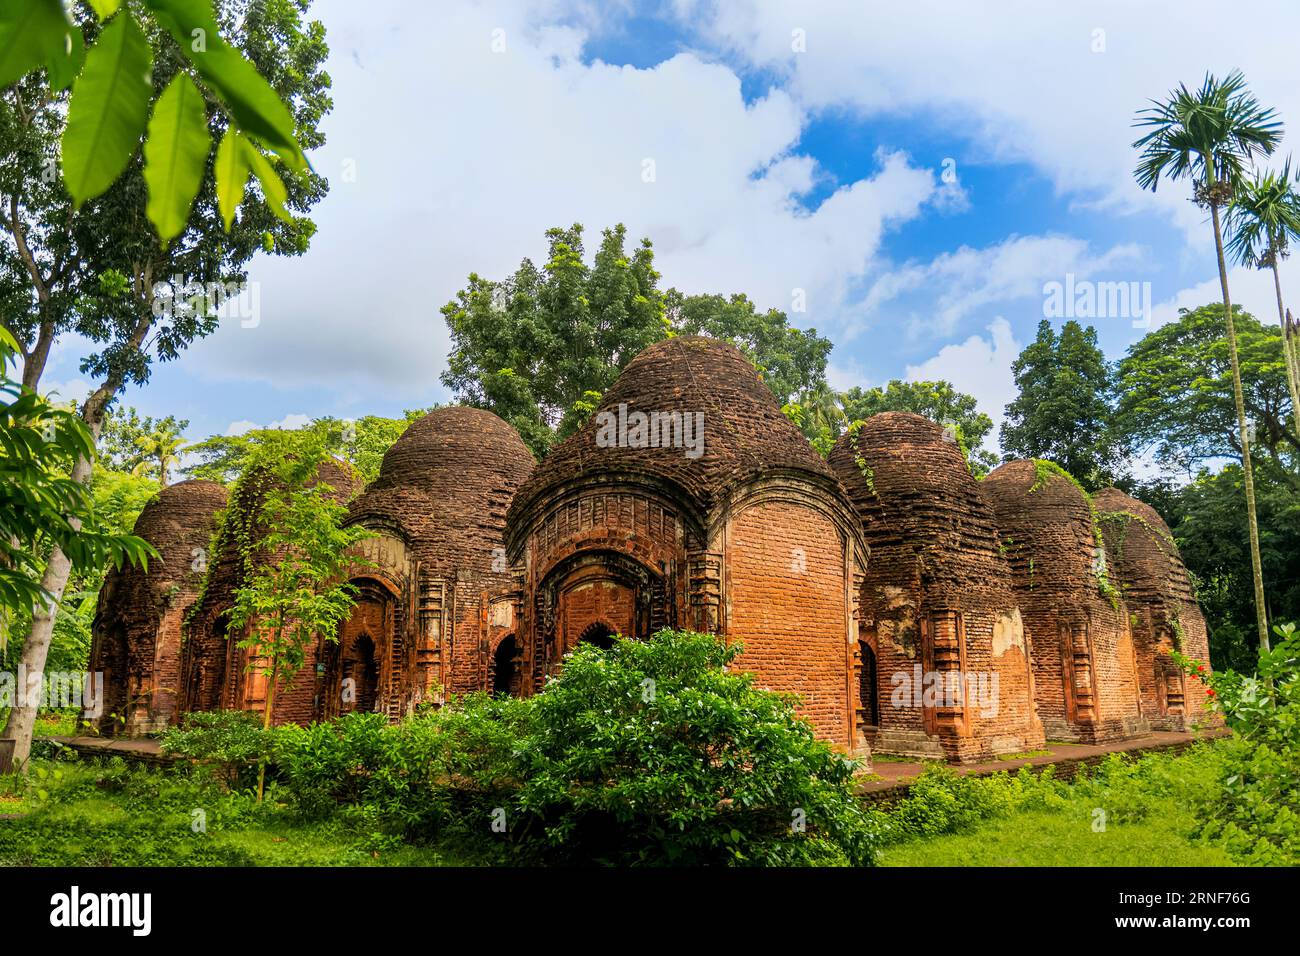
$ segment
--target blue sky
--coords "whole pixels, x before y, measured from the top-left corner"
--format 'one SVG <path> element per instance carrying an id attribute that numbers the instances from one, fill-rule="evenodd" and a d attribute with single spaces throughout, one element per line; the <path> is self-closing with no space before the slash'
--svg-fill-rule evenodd
<path id="1" fill-rule="evenodd" d="M 1300 74 L 1291 48 L 1300 9 L 1265 2 L 1251 18 L 1222 18 L 1209 3 L 999 3 L 993 13 L 971 4 L 672 0 L 654 3 L 522 2 L 316 0 L 312 9 L 328 29 L 336 106 L 313 162 L 332 182 L 311 252 L 298 260 L 257 259 L 251 268 L 260 306 L 256 328 L 231 321 L 124 398 L 146 414 L 190 418 L 189 438 L 323 415 L 395 414 L 450 398 L 438 381 L 449 342 L 438 310 L 474 271 L 494 278 L 545 252 L 544 229 L 581 220 L 594 244 L 601 228 L 619 222 L 654 241 L 664 284 L 692 292 L 742 292 L 833 339 L 830 379 L 838 386 L 881 384 L 893 378 L 945 377 L 973 394 L 995 419 L 1014 393 L 1009 366 L 1044 314 L 1044 284 L 1066 281 L 1149 283 L 1157 324 L 1218 291 L 1209 229 L 1178 183 L 1145 194 L 1132 183 L 1132 113 L 1176 83 L 1240 67 L 1260 97 L 1300 124 Z M 1274 315 L 1269 277 L 1237 268 L 1233 296 L 1263 319 Z M 45 380 L 69 397 L 85 384 L 77 369 L 82 344 L 62 342 Z M 1109 356 L 1118 358 L 1141 334 L 1128 315 L 1090 317 Z M 1288 262 L 1283 282 L 1300 280 Z"/>

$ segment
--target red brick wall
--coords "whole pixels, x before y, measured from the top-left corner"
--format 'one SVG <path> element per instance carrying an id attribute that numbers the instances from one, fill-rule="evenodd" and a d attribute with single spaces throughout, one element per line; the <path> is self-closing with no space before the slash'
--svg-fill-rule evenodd
<path id="1" fill-rule="evenodd" d="M 727 638 L 745 644 L 736 666 L 755 673 L 757 686 L 800 695 L 800 712 L 814 722 L 819 737 L 852 748 L 847 707 L 857 708 L 857 686 L 850 690 L 846 619 L 846 589 L 843 548 L 837 529 L 829 518 L 810 508 L 782 502 L 768 502 L 748 508 L 730 521 L 727 534 Z"/>
<path id="2" fill-rule="evenodd" d="M 566 652 L 573 650 L 589 626 L 603 622 L 618 634 L 629 636 L 633 634 L 635 591 L 615 581 L 586 581 L 564 592 L 560 600 L 559 621 L 559 634 Z"/>

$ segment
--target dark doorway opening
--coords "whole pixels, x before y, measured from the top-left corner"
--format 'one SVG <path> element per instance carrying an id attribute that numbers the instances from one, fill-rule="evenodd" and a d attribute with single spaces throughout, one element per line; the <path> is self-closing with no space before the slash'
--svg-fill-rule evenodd
<path id="1" fill-rule="evenodd" d="M 862 641 L 860 645 L 861 655 L 861 666 L 859 682 L 862 721 L 869 727 L 879 727 L 880 719 L 878 693 L 876 656 L 869 643 Z"/>
<path id="2" fill-rule="evenodd" d="M 580 642 L 588 643 L 602 650 L 612 649 L 614 642 L 614 632 L 612 628 L 603 622 L 595 622 L 587 627 L 583 632 L 580 638 Z"/>
<path id="3" fill-rule="evenodd" d="M 499 642 L 493 656 L 492 693 L 499 695 L 513 695 L 516 691 L 516 666 L 517 644 L 514 635 L 508 635 Z"/>
<path id="4" fill-rule="evenodd" d="M 379 671 L 375 643 L 368 635 L 362 634 L 357 637 L 343 666 L 343 676 L 345 680 L 349 678 L 353 680 L 354 698 L 353 709 L 360 712 L 373 712 L 376 708 L 379 680 Z"/>

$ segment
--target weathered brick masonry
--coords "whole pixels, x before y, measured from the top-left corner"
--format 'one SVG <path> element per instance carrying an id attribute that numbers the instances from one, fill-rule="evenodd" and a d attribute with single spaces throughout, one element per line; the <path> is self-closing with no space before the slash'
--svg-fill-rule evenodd
<path id="1" fill-rule="evenodd" d="M 1049 465 L 1013 461 L 976 482 L 960 449 L 939 426 L 918 416 L 890 412 L 853 425 L 825 462 L 789 420 L 744 354 L 728 343 L 678 336 L 652 346 L 631 360 L 588 421 L 537 465 L 514 429 L 489 412 L 459 407 L 437 409 L 412 424 L 386 455 L 378 478 L 363 490 L 349 466 L 330 463 L 321 476 L 349 507 L 348 522 L 368 529 L 350 578 L 360 591 L 356 607 L 337 635 L 321 636 L 302 671 L 277 692 L 276 722 L 319 720 L 353 710 L 379 711 L 396 720 L 447 695 L 483 689 L 526 696 L 541 689 L 580 641 L 606 645 L 615 633 L 642 640 L 664 627 L 690 628 L 744 644 L 740 662 L 764 688 L 795 693 L 820 736 L 847 751 L 885 750 L 970 760 L 1034 749 L 1047 738 L 1101 742 L 1146 732 L 1150 724 L 1177 730 L 1203 703 L 1203 687 L 1170 671 L 1164 649 L 1177 645 L 1191 656 L 1207 656 L 1205 626 L 1168 530 L 1152 510 L 1111 490 L 1091 499 Z M 193 481 L 168 488 L 142 514 L 136 529 L 165 553 L 147 572 L 115 572 L 102 593 L 91 660 L 110 673 L 110 692 L 131 733 L 148 732 L 187 710 L 263 707 L 266 689 L 224 623 L 246 571 L 232 541 L 211 557 L 201 599 L 196 576 L 185 576 L 193 547 L 206 547 L 225 492 L 218 486 Z M 236 517 L 256 515 L 269 487 L 254 477 L 227 506 Z"/>
<path id="2" fill-rule="evenodd" d="M 1194 595 L 1192 582 L 1169 528 L 1154 509 L 1114 488 L 1099 490 L 1094 499 L 1115 578 L 1122 588 L 1128 608 L 1137 661 L 1137 672 L 1141 710 L 1155 729 L 1185 731 L 1194 719 L 1204 722 L 1205 684 L 1199 680 L 1186 678 L 1167 653 L 1173 649 L 1208 664 L 1208 630 Z"/>
<path id="3" fill-rule="evenodd" d="M 738 664 L 754 672 L 761 686 L 800 694 L 803 710 L 824 737 L 847 749 L 858 749 L 855 648 L 857 585 L 865 571 L 867 555 L 859 522 L 833 472 L 788 419 L 751 364 L 736 347 L 703 337 L 679 337 L 651 346 L 633 359 L 603 398 L 597 413 L 575 434 L 555 447 L 517 494 L 506 525 L 509 556 L 522 575 L 525 691 L 537 691 L 579 640 L 604 637 L 611 630 L 642 639 L 662 627 L 684 627 L 724 636 L 745 646 Z M 702 426 L 703 435 L 675 433 L 674 423 Z M 667 426 L 638 431 L 641 414 Z M 692 451 L 686 437 L 703 439 Z"/>
<path id="4" fill-rule="evenodd" d="M 515 611 L 522 597 L 504 556 L 505 515 L 516 490 L 533 469 L 534 459 L 516 431 L 492 413 L 470 408 L 438 408 L 412 424 L 384 457 L 379 475 L 351 505 L 349 521 L 374 532 L 358 549 L 375 567 L 359 570 L 353 579 L 365 596 L 345 630 L 349 641 L 325 645 L 327 715 L 362 706 L 400 718 L 422 701 L 440 701 L 446 693 L 462 693 L 502 684 L 504 689 L 518 685 Z M 362 687 L 375 700 L 344 700 L 342 680 L 375 671 Z"/>
<path id="5" fill-rule="evenodd" d="M 863 719 L 875 748 L 908 753 L 932 753 L 967 760 L 1035 749 L 1045 741 L 1034 705 L 1029 650 L 1009 568 L 999 549 L 996 524 L 959 447 L 936 423 L 909 413 L 884 413 L 852 426 L 834 447 L 830 460 L 860 513 L 871 558 L 862 588 L 859 644 L 863 665 Z"/>
<path id="6" fill-rule="evenodd" d="M 216 523 L 216 513 L 226 505 L 227 489 L 216 482 L 184 481 L 162 489 L 142 510 L 132 532 L 155 547 L 160 557 L 149 562 L 147 569 L 128 564 L 108 572 L 101 590 L 93 626 L 89 669 L 105 675 L 104 713 L 94 724 L 100 733 L 136 735 L 158 731 L 174 721 L 179 705 L 182 619 L 199 593 L 208 560 L 207 551 Z"/>
<path id="7" fill-rule="evenodd" d="M 1016 460 L 996 468 L 980 485 L 996 516 L 1002 538 L 1001 547 L 1009 561 L 1029 640 L 1039 714 L 1049 739 L 1102 742 L 1150 732 L 1138 702 L 1135 653 L 1126 607 L 1118 588 L 1110 581 L 1108 560 L 1095 511 L 1086 493 L 1053 465 Z"/>

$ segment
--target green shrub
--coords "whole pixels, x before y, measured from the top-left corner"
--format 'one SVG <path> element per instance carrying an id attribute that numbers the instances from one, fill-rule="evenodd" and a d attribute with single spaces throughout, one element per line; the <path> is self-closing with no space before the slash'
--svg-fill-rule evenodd
<path id="1" fill-rule="evenodd" d="M 229 710 L 225 711 L 198 712 L 187 715 L 180 726 L 171 728 L 161 734 L 160 743 L 164 753 L 188 758 L 198 764 L 215 768 L 229 787 L 247 787 L 255 780 L 257 763 L 273 754 L 278 729 L 263 729 L 261 716 L 248 711 Z"/>
<path id="2" fill-rule="evenodd" d="M 371 714 L 307 728 L 282 728 L 277 747 L 278 791 L 306 816 L 327 813 L 331 808 L 376 840 L 455 834 L 490 859 L 520 863 L 677 864 L 865 864 L 873 862 L 874 824 L 853 796 L 853 764 L 819 741 L 786 697 L 755 689 L 751 676 L 725 670 L 741 651 L 708 635 L 663 631 L 647 642 L 619 641 L 608 651 L 585 645 L 567 660 L 562 674 L 537 695 L 522 699 L 469 695 L 390 727 Z"/>
<path id="3" fill-rule="evenodd" d="M 1172 657 L 1193 677 L 1207 681 L 1210 709 L 1220 712 L 1233 732 L 1231 739 L 1220 742 L 1222 794 L 1207 810 L 1203 834 L 1228 848 L 1234 856 L 1254 865 L 1300 865 L 1300 695 L 1300 632 L 1293 623 L 1273 628 L 1279 640 L 1270 651 L 1260 651 L 1256 675 L 1245 675 L 1229 670 L 1208 674 L 1204 664 L 1175 653 Z"/>
<path id="4" fill-rule="evenodd" d="M 515 860 L 543 863 L 593 863 L 617 865 L 736 865 L 871 864 L 877 839 L 872 819 L 855 799 L 852 775 L 856 765 L 814 737 L 811 725 L 797 716 L 791 698 L 754 688 L 752 675 L 727 670 L 742 650 L 708 635 L 664 630 L 645 642 L 618 640 L 609 651 L 581 645 L 541 694 L 518 701 L 492 702 L 480 697 L 462 703 L 448 728 L 457 745 L 447 770 L 476 790 L 468 806 L 471 823 L 488 835 L 493 819 L 504 825 L 503 838 Z"/>

